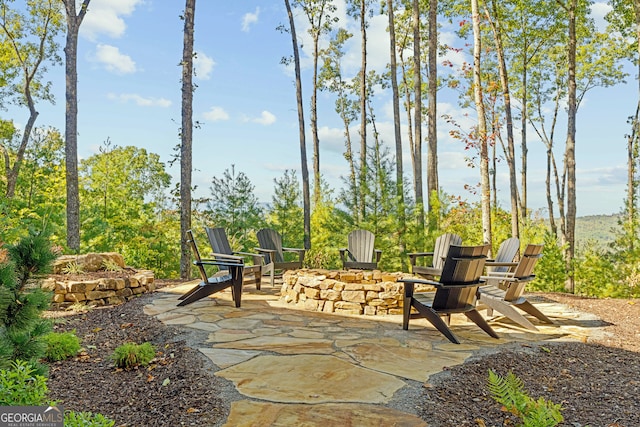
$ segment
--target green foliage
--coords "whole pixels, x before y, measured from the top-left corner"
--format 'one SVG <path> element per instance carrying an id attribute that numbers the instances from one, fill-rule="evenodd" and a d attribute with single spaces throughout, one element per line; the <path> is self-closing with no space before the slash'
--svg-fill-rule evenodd
<path id="1" fill-rule="evenodd" d="M 33 367 L 30 363 L 24 361 L 16 360 L 7 369 L 0 369 L 0 406 L 36 406 L 43 405 L 46 401 L 46 395 L 48 391 L 45 377 L 41 375 L 37 374 L 37 369 Z"/>
<path id="2" fill-rule="evenodd" d="M 20 288 L 26 285 L 27 280 L 34 276 L 50 272 L 51 263 L 58 257 L 53 251 L 49 240 L 41 234 L 37 235 L 31 234 L 22 239 L 15 245 L 9 245 L 7 248 L 10 256 L 14 261 L 16 266 L 17 276 Z"/>
<path id="3" fill-rule="evenodd" d="M 230 241 L 237 245 L 233 249 L 251 252 L 257 244 L 256 231 L 260 229 L 264 223 L 262 216 L 262 211 L 254 191 L 254 186 L 243 172 L 236 173 L 234 164 L 230 170 L 225 170 L 222 178 L 212 177 L 211 198 L 207 205 L 207 212 L 210 226 L 220 227 L 224 228 Z M 294 245 L 286 240 L 287 245 Z"/>
<path id="4" fill-rule="evenodd" d="M 116 367 L 124 369 L 130 369 L 140 365 L 144 366 L 148 365 L 155 356 L 155 348 L 151 343 L 146 342 L 141 344 L 130 343 L 126 343 L 117 347 L 111 357 L 114 362 Z"/>
<path id="5" fill-rule="evenodd" d="M 84 271 L 83 266 L 74 261 L 68 263 L 63 267 L 61 271 L 65 274 L 80 274 L 84 273 Z"/>
<path id="6" fill-rule="evenodd" d="M 7 245 L 7 252 L 10 258 L 8 262 L 0 263 L 0 332 L 0 368 L 8 368 L 13 360 L 26 360 L 33 366 L 38 368 L 40 373 L 46 372 L 46 366 L 39 364 L 39 360 L 44 356 L 46 349 L 46 344 L 41 337 L 51 330 L 51 322 L 41 317 L 41 312 L 50 306 L 51 295 L 43 290 L 32 281 L 32 277 L 36 277 L 41 273 L 49 270 L 51 261 L 55 258 L 48 240 L 41 236 L 30 235 L 22 239 L 15 245 Z"/>
<path id="7" fill-rule="evenodd" d="M 529 283 L 528 288 L 531 290 L 537 290 L 551 292 L 563 292 L 565 281 L 567 277 L 562 248 L 558 245 L 557 240 L 551 233 L 547 233 L 544 238 L 543 256 L 539 260 L 535 269 L 536 279 Z"/>
<path id="8" fill-rule="evenodd" d="M 113 145 L 108 139 L 100 149 L 99 153 L 81 161 L 79 168 L 80 194 L 82 200 L 80 217 L 84 218 L 81 248 L 85 251 L 103 252 L 112 251 L 122 254 L 127 265 L 151 269 L 158 275 L 169 277 L 176 275 L 179 266 L 174 257 L 179 251 L 179 224 L 177 213 L 164 206 L 166 199 L 165 190 L 170 186 L 170 176 L 166 173 L 165 168 L 158 155 L 136 147 L 121 147 Z"/>
<path id="9" fill-rule="evenodd" d="M 115 421 L 110 419 L 99 413 L 84 412 L 66 411 L 64 418 L 64 426 L 69 427 L 111 427 L 115 425 Z"/>
<path id="10" fill-rule="evenodd" d="M 59 194 L 65 194 L 64 153 L 64 141 L 59 131 L 51 128 L 36 128 L 32 133 L 30 143 L 25 152 L 16 185 L 14 198 L 0 200 L 0 211 L 7 215 L 0 215 L 0 233 L 6 241 L 15 241 L 29 233 L 33 233 L 37 230 L 42 230 L 49 235 L 53 244 L 64 244 L 65 238 L 65 200 Z M 13 147 L 17 142 L 8 144 Z"/>
<path id="11" fill-rule="evenodd" d="M 80 340 L 75 333 L 75 331 L 70 332 L 51 332 L 43 336 L 43 338 L 47 345 L 45 356 L 49 361 L 60 361 L 76 355 L 81 350 Z"/>
<path id="12" fill-rule="evenodd" d="M 122 267 L 117 263 L 111 259 L 105 259 L 103 262 L 103 267 L 105 271 L 109 271 L 113 272 L 122 271 Z"/>
<path id="13" fill-rule="evenodd" d="M 526 393 L 522 380 L 509 371 L 505 378 L 497 374 L 493 371 L 489 369 L 489 377 L 488 386 L 492 396 L 495 401 L 503 405 L 503 409 L 521 418 L 522 422 L 521 426 L 528 427 L 552 427 L 557 425 L 565 419 L 561 414 L 562 407 L 558 404 L 555 404 L 542 398 L 535 400 Z"/>
<path id="14" fill-rule="evenodd" d="M 283 241 L 290 247 L 303 247 L 304 241 L 303 209 L 302 206 L 302 193 L 300 188 L 300 184 L 294 170 L 285 170 L 284 175 L 278 179 L 274 179 L 274 195 L 272 198 L 272 204 L 267 215 L 267 222 L 270 227 L 276 230 L 281 234 Z"/>
<path id="15" fill-rule="evenodd" d="M 348 230 L 351 226 L 348 224 L 346 215 L 335 207 L 335 201 L 331 198 L 331 194 L 328 190 L 324 190 L 321 196 L 321 200 L 316 204 L 311 216 L 311 250 L 305 255 L 305 262 L 306 266 L 314 268 L 320 268 L 337 269 L 342 267 L 339 256 L 339 248 L 346 247 Z"/>

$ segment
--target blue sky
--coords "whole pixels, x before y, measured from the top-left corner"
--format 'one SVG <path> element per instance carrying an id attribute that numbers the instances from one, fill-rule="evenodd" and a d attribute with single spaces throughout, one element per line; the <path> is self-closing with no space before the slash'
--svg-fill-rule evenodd
<path id="1" fill-rule="evenodd" d="M 271 202 L 273 180 L 282 176 L 286 169 L 300 170 L 297 114 L 292 71 L 280 64 L 280 59 L 291 54 L 291 36 L 277 32 L 276 27 L 287 22 L 284 2 L 242 1 L 198 1 L 196 10 L 195 41 L 197 56 L 194 102 L 194 118 L 202 124 L 194 133 L 193 149 L 194 175 L 198 195 L 208 195 L 212 176 L 219 176 L 233 165 L 251 179 L 261 202 Z M 81 28 L 78 54 L 79 154 L 82 159 L 92 155 L 106 139 L 119 146 L 135 145 L 159 154 L 164 162 L 169 161 L 179 140 L 178 134 L 181 118 L 180 68 L 183 22 L 179 19 L 185 1 L 135 0 L 93 0 Z M 581 104 L 577 124 L 577 162 L 578 216 L 619 212 L 625 196 L 626 174 L 626 118 L 634 112 L 637 95 L 635 76 L 632 72 L 628 85 L 592 90 Z M 332 187 L 338 188 L 348 166 L 342 155 L 344 146 L 340 122 L 334 110 L 332 96 L 322 93 L 319 100 L 320 158 L 323 176 Z M 479 182 L 478 170 L 467 168 L 462 143 L 449 137 L 449 126 L 441 119 L 438 124 L 440 184 L 447 193 L 474 200 L 464 189 L 464 185 Z M 545 173 L 544 148 L 529 130 L 529 206 L 535 209 L 545 207 Z M 64 131 L 64 69 L 60 66 L 51 70 L 48 76 L 53 83 L 57 104 L 39 103 L 37 126 L 53 126 Z M 378 16 L 371 21 L 369 31 L 369 66 L 382 71 L 388 59 L 386 17 Z M 383 140 L 390 144 L 394 139 L 389 91 L 378 91 L 376 109 L 377 126 Z M 449 114 L 464 120 L 454 93 L 444 89 L 438 95 L 438 115 Z M 355 36 L 346 55 L 344 75 L 355 75 L 359 66 L 359 39 Z M 306 108 L 311 94 L 309 43 L 303 43 L 303 95 Z M 507 171 L 504 164 L 498 172 L 503 206 L 508 207 Z M 5 113 L 18 124 L 26 122 L 27 112 L 13 109 Z M 344 6 L 341 0 L 338 12 L 354 33 L 358 35 L 357 23 L 345 19 Z M 298 36 L 304 41 L 304 21 L 298 16 Z M 179 164 L 167 169 L 176 180 L 179 176 Z M 405 146 L 405 171 L 410 171 L 410 157 Z M 607 9 L 598 3 L 593 11 L 600 15 Z M 311 171 L 311 140 L 309 136 L 309 167 Z M 445 31 L 440 37 L 451 40 L 452 35 Z M 357 124 L 352 135 L 357 138 Z M 307 126 L 310 113 L 306 109 Z"/>

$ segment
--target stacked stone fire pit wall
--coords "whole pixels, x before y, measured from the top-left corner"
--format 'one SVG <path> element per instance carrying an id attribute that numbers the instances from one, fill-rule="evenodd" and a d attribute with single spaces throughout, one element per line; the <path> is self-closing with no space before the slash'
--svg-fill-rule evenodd
<path id="1" fill-rule="evenodd" d="M 135 296 L 147 292 L 155 291 L 154 272 L 147 270 L 137 270 L 125 266 L 123 257 L 116 253 L 90 253 L 85 255 L 71 256 L 63 256 L 54 262 L 53 269 L 54 276 L 44 280 L 41 286 L 45 289 L 54 292 L 53 302 L 62 306 L 77 303 L 97 306 L 121 304 Z M 66 278 L 64 272 L 74 262 L 89 278 L 76 278 L 71 274 Z M 91 273 L 104 272 L 105 263 L 118 266 L 123 270 L 119 271 L 109 272 L 108 277 L 91 278 Z"/>
<path id="2" fill-rule="evenodd" d="M 310 311 L 320 311 L 330 313 L 377 315 L 402 314 L 402 309 L 404 294 L 404 285 L 397 280 L 408 275 L 400 272 L 394 273 L 386 273 L 376 270 L 372 271 L 342 270 L 337 271 L 313 269 L 290 270 L 284 273 L 281 291 L 281 298 L 286 302 Z"/>

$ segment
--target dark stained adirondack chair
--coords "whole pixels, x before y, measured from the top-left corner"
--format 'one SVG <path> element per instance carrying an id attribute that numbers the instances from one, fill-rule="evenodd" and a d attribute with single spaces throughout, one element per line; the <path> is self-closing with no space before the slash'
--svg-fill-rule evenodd
<path id="1" fill-rule="evenodd" d="M 516 263 L 510 263 L 513 270 L 504 272 L 490 272 L 482 278 L 486 281 L 486 285 L 479 288 L 479 303 L 487 307 L 488 315 L 492 314 L 493 310 L 497 311 L 514 322 L 530 330 L 538 330 L 517 308 L 546 323 L 552 324 L 554 322 L 531 304 L 523 295 L 526 284 L 535 278 L 533 271 L 538 260 L 542 255 L 543 245 L 528 244 L 520 260 Z"/>
<path id="2" fill-rule="evenodd" d="M 421 276 L 429 279 L 433 279 L 441 274 L 446 256 L 451 245 L 461 245 L 462 241 L 461 237 L 452 233 L 445 233 L 437 238 L 434 244 L 434 248 L 433 252 L 423 252 L 409 253 L 412 274 Z M 423 257 L 431 257 L 431 265 L 418 265 L 418 259 Z"/>
<path id="3" fill-rule="evenodd" d="M 488 259 L 485 264 L 488 273 L 491 272 L 506 272 L 513 268 L 513 263 L 520 248 L 520 242 L 518 238 L 514 237 L 505 240 L 501 243 L 495 256 L 493 259 Z"/>
<path id="4" fill-rule="evenodd" d="M 348 234 L 348 248 L 339 249 L 341 259 L 343 264 L 343 269 L 353 269 L 372 270 L 377 269 L 377 265 L 380 260 L 382 252 L 381 250 L 376 250 L 374 246 L 375 242 L 375 235 L 371 232 L 367 230 L 354 230 Z"/>
<path id="5" fill-rule="evenodd" d="M 462 313 L 493 338 L 500 338 L 476 309 L 477 290 L 481 283 L 481 277 L 489 250 L 490 245 L 472 246 L 465 246 L 451 245 L 445 259 L 439 282 L 414 278 L 406 278 L 399 280 L 404 283 L 403 329 L 408 330 L 410 319 L 424 317 L 439 331 L 453 343 L 461 343 L 449 327 L 450 315 L 456 313 Z M 436 287 L 436 292 L 414 292 L 415 284 L 429 284 Z M 413 307 L 418 313 L 411 313 Z M 443 315 L 447 321 L 443 320 Z"/>
<path id="6" fill-rule="evenodd" d="M 252 265 L 244 264 L 243 277 L 243 284 L 255 284 L 258 291 L 261 287 L 261 276 L 268 273 L 273 269 L 273 264 L 265 264 L 264 255 L 253 253 L 233 251 L 230 245 L 224 228 L 218 227 L 216 228 L 204 227 L 211 247 L 213 252 L 211 255 L 213 259 L 220 260 L 233 259 L 235 260 L 248 258 L 252 258 Z M 273 287 L 273 280 L 271 283 Z"/>
<path id="7" fill-rule="evenodd" d="M 241 302 L 243 275 L 243 263 L 242 258 L 236 260 L 228 258 L 224 261 L 208 259 L 202 259 L 191 230 L 187 230 L 187 237 L 195 259 L 193 263 L 198 268 L 202 281 L 179 298 L 181 301 L 177 306 L 184 306 L 230 287 L 232 292 L 232 298 L 237 308 L 241 307 Z M 209 278 L 204 266 L 215 266 L 219 268 L 218 272 Z"/>
<path id="8" fill-rule="evenodd" d="M 271 277 L 272 283 L 275 270 L 281 271 L 285 270 L 300 269 L 304 260 L 306 249 L 283 247 L 281 235 L 276 230 L 265 228 L 257 231 L 257 237 L 260 247 L 255 250 L 264 255 L 266 264 L 273 263 L 273 269 L 271 273 Z M 293 261 L 285 260 L 285 253 L 287 252 L 296 254 L 297 258 Z"/>

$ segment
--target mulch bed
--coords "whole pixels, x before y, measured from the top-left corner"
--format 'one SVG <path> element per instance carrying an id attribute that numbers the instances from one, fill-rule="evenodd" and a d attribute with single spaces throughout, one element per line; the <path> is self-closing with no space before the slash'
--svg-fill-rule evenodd
<path id="1" fill-rule="evenodd" d="M 548 399 L 563 406 L 565 421 L 561 426 L 580 427 L 590 426 L 625 427 L 640 426 L 640 339 L 640 300 L 592 300 L 567 295 L 546 294 L 540 295 L 598 315 L 607 325 L 607 334 L 596 342 L 506 346 L 493 353 L 480 356 L 433 376 L 423 385 L 418 384 L 402 395 L 402 403 L 395 399 L 388 406 L 411 408 L 431 426 L 516 426 L 519 422 L 516 417 L 503 411 L 489 396 L 487 386 L 489 368 L 504 376 L 509 370 L 522 379 L 531 397 Z M 194 337 L 198 332 L 169 327 L 152 317 L 144 315 L 142 308 L 154 295 L 147 294 L 119 306 L 97 308 L 81 314 L 52 313 L 59 321 L 56 328 L 60 330 L 75 330 L 86 350 L 77 358 L 52 364 L 48 384 L 51 399 L 60 401 L 66 409 L 101 413 L 115 420 L 117 426 L 141 426 L 222 425 L 226 420 L 231 402 L 242 398 L 227 381 L 213 375 L 217 368 L 204 355 L 189 346 L 204 341 L 203 337 Z M 152 342 L 160 353 L 150 366 L 127 371 L 117 370 L 109 357 L 116 347 L 126 342 Z"/>

